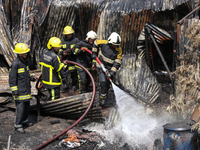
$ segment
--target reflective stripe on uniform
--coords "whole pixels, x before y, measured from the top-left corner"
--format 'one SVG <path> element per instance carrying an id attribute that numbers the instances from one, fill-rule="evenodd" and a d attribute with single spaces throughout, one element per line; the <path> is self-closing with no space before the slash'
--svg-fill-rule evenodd
<path id="1" fill-rule="evenodd" d="M 53 75 L 52 77 L 53 73 L 53 69 L 51 68 L 49 68 L 49 82 L 52 82 L 53 78 L 52 80 Z"/>
<path id="2" fill-rule="evenodd" d="M 14 91 L 18 90 L 18 87 L 16 86 L 14 86 L 10 88 L 12 89 L 10 90 Z"/>
<path id="3" fill-rule="evenodd" d="M 65 48 L 67 47 L 66 44 L 63 44 L 62 47 Z"/>
<path id="4" fill-rule="evenodd" d="M 13 95 L 14 100 L 26 100 L 32 98 L 32 95 L 30 94 L 26 95 L 20 96 L 19 95 L 16 99 Z"/>
<path id="5" fill-rule="evenodd" d="M 97 52 L 98 49 L 95 47 L 93 47 L 92 50 L 92 52 Z"/>
<path id="6" fill-rule="evenodd" d="M 104 61 L 109 63 L 112 64 L 114 63 L 114 60 L 108 58 L 103 55 L 101 51 L 99 53 L 100 57 L 101 55 Z"/>
<path id="7" fill-rule="evenodd" d="M 43 70 L 43 64 L 42 66 L 40 62 L 39 64 L 41 65 L 41 73 Z"/>
<path id="8" fill-rule="evenodd" d="M 68 70 L 72 71 L 70 70 L 75 70 L 75 66 L 70 66 L 69 65 Z"/>
<path id="9" fill-rule="evenodd" d="M 116 62 L 120 64 L 122 63 L 122 60 L 118 59 L 115 59 L 115 63 Z"/>
<path id="10" fill-rule="evenodd" d="M 43 83 L 49 85 L 61 85 L 61 82 L 63 81 L 59 82 L 50 82 L 42 80 Z"/>
<path id="11" fill-rule="evenodd" d="M 20 68 L 19 70 L 18 68 L 18 73 L 22 73 L 25 72 L 24 68 Z"/>
<path id="12" fill-rule="evenodd" d="M 80 48 L 76 48 L 74 52 L 76 53 L 74 54 L 77 54 L 79 49 Z"/>
<path id="13" fill-rule="evenodd" d="M 79 71 L 77 71 L 78 75 L 78 82 L 79 90 L 79 94 L 81 94 L 81 82 L 80 78 Z"/>
<path id="14" fill-rule="evenodd" d="M 56 71 L 59 72 L 62 68 L 62 67 L 66 66 L 64 65 L 66 64 L 62 63 L 61 62 L 58 56 L 57 55 L 58 60 L 60 65 L 59 64 L 59 69 Z"/>
<path id="15" fill-rule="evenodd" d="M 42 62 L 40 62 L 38 63 L 42 66 L 44 66 L 48 68 L 52 68 L 52 69 L 54 68 L 50 65 L 46 64 Z"/>
<path id="16" fill-rule="evenodd" d="M 73 45 L 70 45 L 71 50 L 75 45 L 76 44 L 71 44 Z"/>
<path id="17" fill-rule="evenodd" d="M 115 72 L 118 70 L 114 67 L 112 67 L 111 70 Z"/>
<path id="18" fill-rule="evenodd" d="M 96 40 L 96 45 L 107 44 L 108 42 L 108 40 Z"/>
<path id="19" fill-rule="evenodd" d="M 51 89 L 51 100 L 55 100 L 55 90 L 53 89 Z"/>
<path id="20" fill-rule="evenodd" d="M 75 68 L 84 69 L 80 67 L 76 65 L 75 65 Z M 92 69 L 90 68 L 85 68 L 90 71 Z"/>
<path id="21" fill-rule="evenodd" d="M 60 72 L 58 72 L 58 75 L 61 81 L 61 82 L 52 82 L 53 78 L 53 70 L 54 68 L 50 65 L 46 64 L 42 62 L 39 62 L 39 63 L 41 66 L 41 72 L 43 70 L 43 66 L 47 67 L 48 69 L 49 67 L 49 82 L 47 81 L 42 80 L 42 81 L 44 84 L 53 85 L 61 85 L 62 80 L 61 75 L 60 77 Z M 62 68 L 63 67 L 59 67 L 59 69 L 58 70 Z M 63 65 L 61 66 L 65 66 L 64 65 L 62 62 Z M 60 63 L 60 58 L 59 61 Z"/>
<path id="22" fill-rule="evenodd" d="M 28 72 L 29 68 L 27 65 L 27 70 Z"/>

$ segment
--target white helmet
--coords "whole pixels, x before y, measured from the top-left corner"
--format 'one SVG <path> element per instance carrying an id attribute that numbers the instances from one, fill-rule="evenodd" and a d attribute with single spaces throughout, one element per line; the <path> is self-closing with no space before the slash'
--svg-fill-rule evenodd
<path id="1" fill-rule="evenodd" d="M 92 39 L 96 40 L 97 38 L 97 34 L 93 31 L 92 30 L 88 32 L 86 36 L 87 36 L 86 39 L 86 40 L 91 39 Z"/>
<path id="2" fill-rule="evenodd" d="M 109 36 L 108 41 L 108 43 L 110 43 L 114 45 L 120 45 L 121 43 L 121 37 L 119 36 L 120 35 L 115 32 L 114 32 Z"/>

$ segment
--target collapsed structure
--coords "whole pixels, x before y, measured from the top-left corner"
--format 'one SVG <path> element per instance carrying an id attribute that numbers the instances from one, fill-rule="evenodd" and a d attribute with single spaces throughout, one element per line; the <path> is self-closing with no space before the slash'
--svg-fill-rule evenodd
<path id="1" fill-rule="evenodd" d="M 13 52 L 14 46 L 17 42 L 23 42 L 28 44 L 31 50 L 29 58 L 32 62 L 31 69 L 34 70 L 40 69 L 38 62 L 41 55 L 46 47 L 48 39 L 53 36 L 62 37 L 62 30 L 67 24 L 74 28 L 76 36 L 80 39 L 84 39 L 86 34 L 89 30 L 93 30 L 98 33 L 98 39 L 107 39 L 111 32 L 118 32 L 122 38 L 123 60 L 123 64 L 118 73 L 118 84 L 124 90 L 146 105 L 152 105 L 159 96 L 161 87 L 158 82 L 164 82 L 159 77 L 164 75 L 164 81 L 174 83 L 174 78 L 176 83 L 174 89 L 175 95 L 171 96 L 171 106 L 167 107 L 170 112 L 176 109 L 181 115 L 180 117 L 186 118 L 191 115 L 199 101 L 192 101 L 198 99 L 198 71 L 199 67 L 198 63 L 199 57 L 186 57 L 183 55 L 198 56 L 197 41 L 190 47 L 185 40 L 188 38 L 181 38 L 177 40 L 179 34 L 184 35 L 184 29 L 187 37 L 194 37 L 198 30 L 198 21 L 188 20 L 188 24 L 184 23 L 185 28 L 180 31 L 177 28 L 177 22 L 200 4 L 198 1 L 184 0 L 159 1 L 157 0 L 151 1 L 145 0 L 127 1 L 110 1 L 100 0 L 92 1 L 88 0 L 76 1 L 70 0 L 66 1 L 62 0 L 21 0 L 15 1 L 1 1 L 0 22 L 0 37 L 0 57 L 2 58 L 0 62 L 0 71 L 7 73 L 9 67 L 16 56 Z M 194 106 L 189 111 L 189 108 L 186 115 L 182 112 L 189 106 Z M 192 77 L 185 86 L 185 82 L 190 75 Z M 187 90 L 189 98 L 183 96 Z M 198 15 L 198 13 L 192 14 L 191 19 Z M 189 50 L 190 53 L 183 53 L 184 49 Z M 184 69 L 186 62 L 189 62 L 187 69 Z M 172 79 L 171 73 L 174 71 L 175 77 Z M 180 102 L 183 109 L 179 110 Z M 189 89 L 187 86 L 189 84 L 193 87 Z M 186 79 L 182 79 L 183 72 Z M 191 74 L 191 71 L 196 72 L 196 74 Z M 184 48 L 180 43 L 184 42 Z M 194 80 L 197 81 L 194 86 Z M 187 76 L 184 72 L 188 72 Z M 148 32 L 147 28 L 151 29 Z M 178 112 L 174 111 L 175 115 Z M 191 33 L 194 35 L 189 35 Z"/>
<path id="2" fill-rule="evenodd" d="M 173 93 L 170 97 L 170 104 L 167 109 L 171 114 L 176 115 L 181 119 L 188 119 L 199 104 L 199 54 L 198 50 L 199 34 L 199 1 L 185 0 L 156 0 L 152 1 L 146 0 L 115 0 L 113 1 L 99 0 L 92 1 L 88 0 L 35 0 L 14 0 L 12 1 L 0 1 L 1 6 L 0 15 L 0 73 L 5 73 L 0 75 L 3 85 L 0 93 L 10 93 L 8 83 L 4 80 L 9 77 L 7 75 L 9 67 L 16 56 L 13 52 L 14 46 L 17 42 L 23 42 L 28 44 L 31 50 L 29 58 L 32 63 L 31 68 L 32 71 L 40 69 L 39 63 L 39 59 L 44 50 L 49 39 L 53 36 L 61 38 L 63 29 L 66 25 L 72 26 L 75 31 L 76 37 L 82 40 L 89 30 L 94 30 L 98 35 L 98 39 L 107 39 L 111 32 L 118 32 L 122 38 L 123 61 L 122 66 L 117 74 L 117 85 L 144 105 L 150 107 L 154 107 L 154 104 L 160 95 L 161 87 L 160 83 L 171 83 Z M 79 95 L 74 97 L 63 98 L 60 100 L 42 105 L 45 111 L 53 115 L 56 111 L 58 115 L 71 116 L 74 120 L 83 113 L 90 101 L 91 92 L 83 96 Z M 86 123 L 88 119 L 101 120 L 102 114 L 98 106 L 93 108 L 85 118 Z M 33 95 L 38 95 L 34 85 Z M 119 117 L 115 109 L 112 109 L 118 118 Z M 178 21 L 185 16 L 184 20 Z"/>

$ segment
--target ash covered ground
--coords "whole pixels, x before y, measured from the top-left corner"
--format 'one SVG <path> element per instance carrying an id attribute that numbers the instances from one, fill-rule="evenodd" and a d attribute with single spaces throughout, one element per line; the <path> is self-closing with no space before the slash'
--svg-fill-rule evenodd
<path id="1" fill-rule="evenodd" d="M 63 131 L 76 121 L 77 120 L 69 120 L 66 118 L 61 118 L 53 116 L 50 116 L 42 114 L 40 118 L 40 121 L 37 121 L 37 113 L 35 113 L 31 112 L 29 118 L 30 122 L 34 123 L 34 125 L 25 129 L 26 133 L 24 134 L 18 133 L 18 132 L 14 130 L 14 110 L 7 110 L 0 113 L 1 122 L 0 123 L 0 149 L 5 150 L 7 149 L 9 135 L 11 135 L 11 139 L 10 148 L 12 150 L 30 150 L 35 148 L 52 138 Z M 79 147 L 78 148 L 74 148 L 72 149 L 83 150 L 93 150 L 97 149 L 106 150 L 142 150 L 148 150 L 153 148 L 153 145 L 144 146 L 138 147 L 132 147 L 126 143 L 122 145 L 119 144 L 121 143 L 110 143 L 106 139 L 102 139 L 103 143 L 104 141 L 105 146 L 99 146 L 99 143 L 87 141 Z M 160 96 L 155 102 L 155 106 L 156 106 L 155 110 L 158 114 L 161 112 L 165 111 L 166 108 L 169 104 L 169 97 L 172 91 L 171 90 L 171 85 L 169 84 L 161 84 L 162 86 L 162 90 Z M 67 138 L 67 134 L 63 134 L 63 135 L 45 147 L 44 150 L 55 150 L 70 149 L 72 148 L 61 146 L 63 147 L 58 147 L 59 141 L 60 143 L 62 139 Z M 77 130 L 75 129 L 80 129 L 83 127 L 80 125 L 78 125 L 72 129 Z M 51 124 L 50 122 L 53 121 L 59 121 L 59 123 Z M 162 134 L 164 133 L 159 133 Z"/>

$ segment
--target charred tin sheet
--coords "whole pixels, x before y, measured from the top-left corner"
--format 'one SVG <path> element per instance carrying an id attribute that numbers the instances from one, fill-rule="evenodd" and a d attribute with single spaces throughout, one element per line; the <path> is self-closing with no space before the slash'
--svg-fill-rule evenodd
<path id="1" fill-rule="evenodd" d="M 9 66 L 11 66 L 12 61 L 16 58 L 16 57 L 13 52 L 13 46 L 14 48 L 13 43 L 11 37 L 10 31 L 7 25 L 7 22 L 3 8 L 1 6 L 0 15 L 0 50 L 1 54 L 3 54 L 5 59 Z"/>
<path id="2" fill-rule="evenodd" d="M 39 68 L 38 62 L 40 55 L 45 48 L 49 38 L 55 36 L 62 38 L 62 30 L 67 25 L 73 26 L 77 37 L 81 40 L 85 39 L 86 34 L 89 30 L 93 30 L 98 33 L 98 38 L 103 39 L 107 39 L 110 34 L 115 31 L 119 33 L 122 38 L 122 48 L 124 54 L 133 54 L 136 50 L 137 40 L 146 22 L 152 22 L 153 17 L 155 12 L 175 9 L 183 14 L 185 10 L 191 10 L 197 6 L 199 2 L 198 1 L 180 0 L 162 0 L 164 1 L 156 0 L 134 0 L 136 1 L 128 0 L 117 0 L 113 1 L 97 0 L 94 1 L 90 0 L 77 0 L 75 1 L 71 0 L 67 1 L 59 0 L 32 0 L 34 1 L 26 0 L 14 0 L 12 1 L 3 1 L 2 4 L 4 7 L 6 15 L 12 35 L 12 39 L 14 43 L 19 42 L 27 42 L 31 49 L 30 54 L 30 61 L 38 63 L 31 68 Z M 9 54 L 4 53 L 5 58 L 9 65 L 13 59 L 9 60 Z M 3 43 L 9 43 L 7 37 L 3 36 L 5 40 Z"/>
<path id="3" fill-rule="evenodd" d="M 117 75 L 117 79 L 119 86 L 123 88 L 123 90 L 127 92 L 131 95 L 137 100 L 147 106 L 149 106 L 153 107 L 153 104 L 157 98 L 158 98 L 161 87 L 156 78 L 151 71 L 146 63 L 144 55 L 144 53 L 140 53 L 140 54 L 137 58 L 136 55 L 127 55 L 123 56 L 123 59 L 122 66 L 118 72 Z"/>

